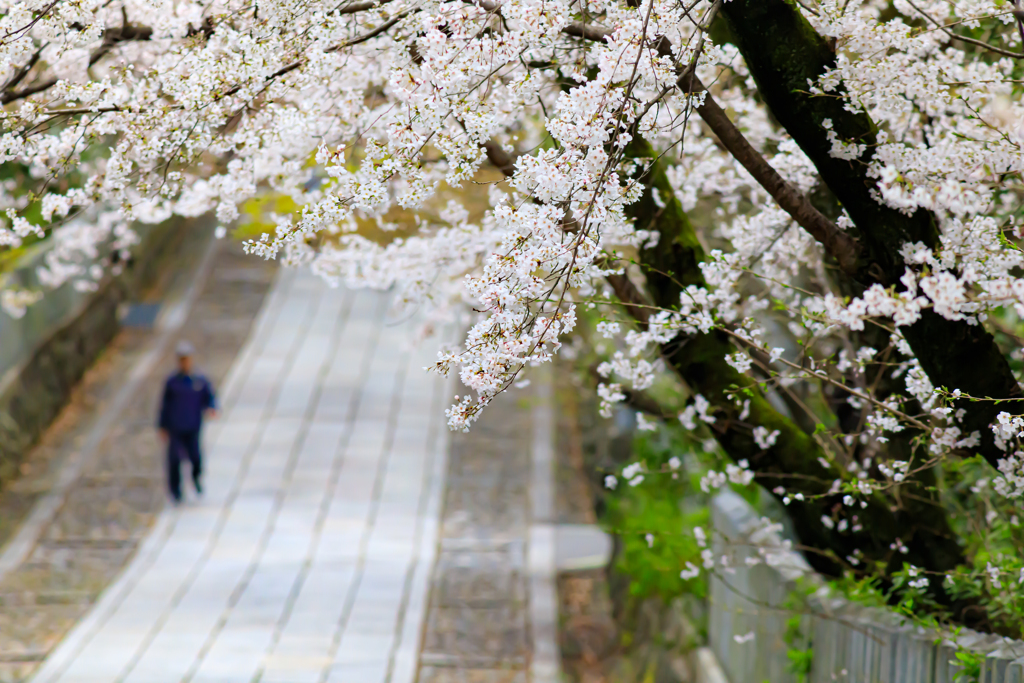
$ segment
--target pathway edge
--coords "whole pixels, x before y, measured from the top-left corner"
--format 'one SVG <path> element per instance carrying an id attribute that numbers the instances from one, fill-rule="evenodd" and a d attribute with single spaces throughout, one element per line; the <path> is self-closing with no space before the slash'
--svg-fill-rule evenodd
<path id="1" fill-rule="evenodd" d="M 529 606 L 533 651 L 529 669 L 531 683 L 557 683 L 560 679 L 560 656 L 558 642 L 558 606 L 556 584 L 556 565 L 554 511 L 554 454 L 555 424 L 553 413 L 555 409 L 551 373 L 548 367 L 538 372 L 536 402 L 533 410 L 531 501 L 532 522 L 529 531 L 527 564 L 529 571 Z"/>

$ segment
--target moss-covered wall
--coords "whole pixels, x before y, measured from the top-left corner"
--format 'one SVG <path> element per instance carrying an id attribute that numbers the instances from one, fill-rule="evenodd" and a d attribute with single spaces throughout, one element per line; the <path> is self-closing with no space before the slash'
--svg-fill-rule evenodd
<path id="1" fill-rule="evenodd" d="M 155 281 L 191 236 L 196 236 L 202 228 L 194 222 L 174 220 L 146 229 L 129 265 L 120 276 L 106 280 L 96 291 L 83 298 L 63 292 L 64 301 L 54 303 L 55 311 L 39 311 L 40 316 L 58 317 L 54 324 L 32 326 L 16 341 L 24 346 L 17 362 L 2 370 L 0 378 L 0 484 L 7 481 L 17 470 L 24 456 L 66 404 L 74 387 L 120 329 L 118 309 Z"/>

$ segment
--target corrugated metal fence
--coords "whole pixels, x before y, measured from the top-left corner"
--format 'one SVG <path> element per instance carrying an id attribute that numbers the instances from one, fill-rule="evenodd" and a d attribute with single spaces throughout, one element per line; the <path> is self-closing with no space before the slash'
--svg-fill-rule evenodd
<path id="1" fill-rule="evenodd" d="M 738 495 L 728 490 L 713 498 L 714 555 L 728 557 L 729 570 L 718 572 L 711 582 L 709 613 L 709 643 L 731 683 L 784 683 L 802 680 L 794 671 L 790 650 L 797 659 L 810 653 L 810 683 L 952 683 L 971 680 L 980 683 L 1024 683 L 1024 642 L 962 630 L 956 637 L 914 626 L 883 609 L 862 607 L 829 596 L 802 556 L 783 547 L 777 534 L 766 530 L 755 510 Z M 799 642 L 787 642 L 787 620 L 803 612 Z M 979 657 L 981 671 L 968 672 L 956 658 L 962 650 Z M 794 595 L 811 595 L 794 603 Z M 748 557 L 760 562 L 748 565 Z"/>

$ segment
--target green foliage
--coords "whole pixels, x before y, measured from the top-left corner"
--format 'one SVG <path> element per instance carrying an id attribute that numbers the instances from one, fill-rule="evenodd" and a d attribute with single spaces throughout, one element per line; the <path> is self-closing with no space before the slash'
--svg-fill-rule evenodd
<path id="1" fill-rule="evenodd" d="M 795 674 L 799 683 L 805 683 L 809 678 L 812 667 L 814 654 L 812 648 L 809 647 L 805 649 L 788 648 L 787 652 L 787 656 L 790 662 L 790 671 Z"/>
<path id="2" fill-rule="evenodd" d="M 999 494 L 992 489 L 992 468 L 979 455 L 972 458 L 944 460 L 938 485 L 943 502 L 950 513 L 952 527 L 963 542 L 971 562 L 945 577 L 945 587 L 955 597 L 984 600 L 989 616 L 1000 620 L 1010 632 L 1024 632 L 1024 591 L 1019 590 L 1024 563 L 1020 550 L 1024 545 L 1024 527 L 1021 522 L 1022 513 L 1016 500 Z"/>
<path id="3" fill-rule="evenodd" d="M 241 208 L 243 214 L 247 216 L 248 220 L 241 221 L 232 231 L 231 236 L 240 241 L 257 239 L 264 233 L 274 234 L 277 225 L 268 217 L 270 213 L 281 215 L 298 214 L 298 206 L 289 196 L 277 193 L 266 193 L 253 198 L 245 202 Z"/>
<path id="4" fill-rule="evenodd" d="M 26 253 L 27 247 L 25 245 L 18 247 L 0 251 L 0 274 L 7 272 L 13 268 L 15 263 Z"/>
<path id="5" fill-rule="evenodd" d="M 695 495 L 703 495 L 696 483 L 700 476 L 687 474 L 685 469 L 673 470 L 669 462 L 672 457 L 686 456 L 692 460 L 694 456 L 679 434 L 666 430 L 656 435 L 642 434 L 636 438 L 634 447 L 637 459 L 645 465 L 644 482 L 634 487 L 623 481 L 616 491 L 608 492 L 606 513 L 603 522 L 608 529 L 620 537 L 622 546 L 617 561 L 616 570 L 630 577 L 630 594 L 639 599 L 658 598 L 666 602 L 685 594 L 704 597 L 707 590 L 703 575 L 685 580 L 679 575 L 688 562 L 700 566 L 700 549 L 693 532 L 694 527 L 708 525 L 710 513 L 706 503 L 683 507 L 683 499 L 693 503 Z"/>
<path id="6" fill-rule="evenodd" d="M 27 168 L 19 164 L 12 163 L 0 164 L 0 181 L 4 186 L 5 191 L 12 195 L 22 197 L 24 206 L 16 213 L 35 225 L 42 225 L 46 230 L 47 224 L 42 220 L 41 203 L 33 199 L 29 190 L 31 181 Z M 30 234 L 22 239 L 21 244 L 17 247 L 0 247 L 0 274 L 7 272 L 14 268 L 17 261 L 34 245 L 46 238 L 34 234 Z"/>
<path id="7" fill-rule="evenodd" d="M 706 594 L 706 586 L 701 577 L 685 580 L 681 578 L 680 572 L 687 562 L 699 561 L 699 550 L 692 536 L 685 536 L 680 530 L 707 522 L 707 510 L 686 514 L 680 510 L 676 500 L 660 499 L 647 495 L 626 495 L 615 497 L 608 516 L 615 519 L 615 532 L 621 536 L 622 552 L 618 560 L 618 569 L 631 577 L 630 591 L 633 596 L 640 598 L 658 597 L 667 602 L 687 592 L 702 597 Z M 654 540 L 649 544 L 647 540 L 648 533 Z M 631 489 L 644 493 L 646 489 Z"/>
<path id="8" fill-rule="evenodd" d="M 805 631 L 805 618 L 804 614 L 808 596 L 816 590 L 816 586 L 811 582 L 802 580 L 797 583 L 796 590 L 786 600 L 783 606 L 794 614 L 787 619 L 783 639 L 787 646 L 787 657 L 789 661 L 789 671 L 794 674 L 799 683 L 806 683 L 809 679 L 814 659 L 814 653 L 810 636 Z"/>
<path id="9" fill-rule="evenodd" d="M 956 660 L 961 670 L 957 673 L 956 683 L 978 683 L 980 680 L 982 664 L 984 660 L 984 655 L 976 652 L 972 652 L 961 648 L 955 654 Z"/>

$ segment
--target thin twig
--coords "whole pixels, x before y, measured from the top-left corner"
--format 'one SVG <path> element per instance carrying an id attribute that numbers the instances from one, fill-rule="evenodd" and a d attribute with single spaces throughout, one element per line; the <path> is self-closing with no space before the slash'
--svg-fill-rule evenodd
<path id="1" fill-rule="evenodd" d="M 1024 54 L 1010 51 L 996 47 L 982 41 L 956 34 L 949 30 L 925 11 L 919 7 L 911 0 L 907 0 L 907 3 L 949 37 L 955 40 L 981 47 L 1001 55 L 1011 57 L 1017 59 L 1024 59 Z M 1024 40 L 1024 32 L 1022 32 L 1022 40 Z M 1018 17 L 1017 22 L 1021 21 Z"/>

